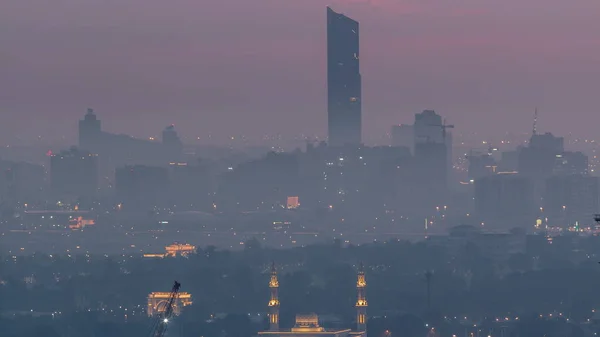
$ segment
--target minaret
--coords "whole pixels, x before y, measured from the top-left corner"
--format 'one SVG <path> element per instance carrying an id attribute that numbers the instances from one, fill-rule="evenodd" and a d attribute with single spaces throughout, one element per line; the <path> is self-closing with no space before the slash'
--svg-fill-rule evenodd
<path id="1" fill-rule="evenodd" d="M 277 272 L 273 261 L 271 268 L 271 276 L 269 284 L 270 292 L 270 299 L 268 304 L 269 308 L 269 313 L 270 331 L 279 331 L 279 309 L 280 303 L 278 297 L 278 289 L 279 285 L 277 276 Z"/>
<path id="2" fill-rule="evenodd" d="M 361 263 L 358 271 L 357 280 L 357 300 L 356 304 L 357 314 L 357 332 L 365 332 L 365 337 L 366 337 L 367 320 L 366 313 L 367 305 L 368 307 L 366 296 L 366 281 L 365 277 L 363 264 Z"/>

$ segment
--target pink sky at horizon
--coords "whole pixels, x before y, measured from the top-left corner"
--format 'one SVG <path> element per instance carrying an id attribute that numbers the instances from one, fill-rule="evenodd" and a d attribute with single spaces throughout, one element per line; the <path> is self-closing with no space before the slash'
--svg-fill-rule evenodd
<path id="1" fill-rule="evenodd" d="M 152 0 L 6 0 L 0 3 L 0 44 L 7 47 L 0 50 L 0 142 L 15 138 L 17 129 L 22 138 L 64 136 L 74 140 L 76 123 L 88 106 L 96 109 L 107 130 L 140 136 L 157 135 L 164 126 L 173 122 L 182 136 L 189 139 L 210 133 L 261 135 L 269 132 L 326 134 L 325 57 L 325 7 L 329 5 L 361 22 L 361 70 L 363 78 L 363 126 L 367 140 L 387 131 L 392 124 L 412 122 L 413 113 L 431 107 L 457 126 L 457 132 L 480 129 L 482 133 L 521 132 L 529 131 L 534 107 L 540 108 L 540 130 L 562 134 L 579 132 L 589 137 L 595 133 L 600 75 L 600 0 L 559 1 L 555 0 L 406 0 L 309 0 L 295 1 L 273 0 L 166 1 Z"/>

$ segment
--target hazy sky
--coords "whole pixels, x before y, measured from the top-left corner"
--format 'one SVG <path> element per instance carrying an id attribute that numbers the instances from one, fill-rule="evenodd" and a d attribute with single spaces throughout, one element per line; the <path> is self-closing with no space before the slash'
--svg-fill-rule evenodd
<path id="1" fill-rule="evenodd" d="M 411 122 L 415 112 L 432 107 L 458 127 L 457 131 L 479 128 L 484 133 L 530 131 L 534 106 L 540 109 L 540 130 L 564 134 L 570 132 L 593 135 L 600 121 L 598 111 L 600 96 L 600 0 L 587 0 L 201 0 L 1 0 L 0 9 L 0 140 L 5 141 L 18 133 L 25 139 L 40 135 L 54 139 L 62 135 L 74 139 L 76 123 L 88 107 L 94 107 L 107 130 L 143 136 L 157 135 L 164 126 L 174 122 L 181 135 L 187 138 L 217 133 L 258 135 L 279 132 L 326 134 L 325 56 L 325 6 L 329 5 L 361 22 L 361 46 L 364 134 L 373 137 L 388 130 L 390 124 Z"/>

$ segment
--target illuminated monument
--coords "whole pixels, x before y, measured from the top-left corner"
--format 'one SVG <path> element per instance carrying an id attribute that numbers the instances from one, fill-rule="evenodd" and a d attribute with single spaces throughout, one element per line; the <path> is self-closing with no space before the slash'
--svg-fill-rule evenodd
<path id="1" fill-rule="evenodd" d="M 357 328 L 355 332 L 350 329 L 327 329 L 319 325 L 318 316 L 315 314 L 297 315 L 295 326 L 288 330 L 279 330 L 279 311 L 280 303 L 278 297 L 278 290 L 279 284 L 274 263 L 271 268 L 271 276 L 269 284 L 270 289 L 269 312 L 269 331 L 259 332 L 258 335 L 268 337 L 273 336 L 288 337 L 367 337 L 366 325 L 367 321 L 366 312 L 367 305 L 366 294 L 366 283 L 364 271 L 362 263 L 358 271 L 357 288 L 358 297 L 356 302 L 357 316 Z"/>
<path id="2" fill-rule="evenodd" d="M 171 292 L 153 292 L 148 295 L 147 313 L 149 317 L 153 317 L 165 311 L 168 302 L 171 295 Z M 183 307 L 188 306 L 192 304 L 192 299 L 190 294 L 186 292 L 179 292 L 173 306 L 173 313 L 176 315 L 180 315 Z"/>

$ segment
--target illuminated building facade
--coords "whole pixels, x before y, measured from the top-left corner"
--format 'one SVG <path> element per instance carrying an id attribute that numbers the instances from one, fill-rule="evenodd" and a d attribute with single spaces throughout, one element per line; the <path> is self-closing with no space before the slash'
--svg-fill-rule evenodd
<path id="1" fill-rule="evenodd" d="M 81 216 L 75 218 L 70 220 L 69 224 L 69 228 L 73 230 L 78 230 L 83 229 L 87 226 L 95 225 L 95 221 L 92 219 L 85 219 Z"/>
<path id="2" fill-rule="evenodd" d="M 186 255 L 192 254 L 196 252 L 196 247 L 192 245 L 188 244 L 173 244 L 165 247 L 166 252 L 166 256 L 172 257 L 181 256 L 188 256 Z"/>
<path id="3" fill-rule="evenodd" d="M 278 291 L 279 285 L 275 265 L 273 264 L 271 268 L 271 276 L 269 284 L 270 289 L 269 312 L 269 330 L 257 333 L 260 336 L 268 336 L 321 337 L 367 337 L 366 327 L 367 319 L 366 313 L 367 303 L 365 289 L 366 291 L 366 283 L 364 271 L 362 264 L 358 272 L 357 288 L 358 296 L 356 305 L 357 313 L 357 330 L 353 331 L 350 329 L 327 329 L 319 325 L 319 320 L 317 314 L 297 315 L 295 324 L 291 329 L 283 330 L 279 328 L 279 312 L 280 304 L 278 296 Z"/>
<path id="4" fill-rule="evenodd" d="M 300 205 L 298 196 L 290 196 L 288 197 L 287 198 L 287 205 L 286 205 L 288 209 L 295 209 L 299 207 Z"/>
<path id="5" fill-rule="evenodd" d="M 165 254 L 149 253 L 147 254 L 143 254 L 143 257 L 146 258 L 161 258 L 161 259 L 165 257 Z"/>
<path id="6" fill-rule="evenodd" d="M 171 295 L 171 292 L 153 292 L 148 295 L 147 313 L 149 317 L 153 317 L 165 311 L 168 302 Z M 191 294 L 184 292 L 179 292 L 173 306 L 173 313 L 176 315 L 180 315 L 183 307 L 193 304 Z"/>
<path id="7" fill-rule="evenodd" d="M 361 145 L 361 126 L 362 122 L 361 99 L 361 78 L 359 66 L 359 23 L 354 20 L 327 7 L 327 76 L 328 98 L 328 130 L 329 144 L 333 146 L 354 145 Z"/>
<path id="8" fill-rule="evenodd" d="M 176 243 L 171 245 L 165 246 L 165 253 L 161 254 L 154 253 L 144 254 L 143 256 L 147 258 L 155 258 L 174 257 L 181 256 L 185 257 L 196 252 L 196 246 L 188 244 L 180 244 Z"/>

